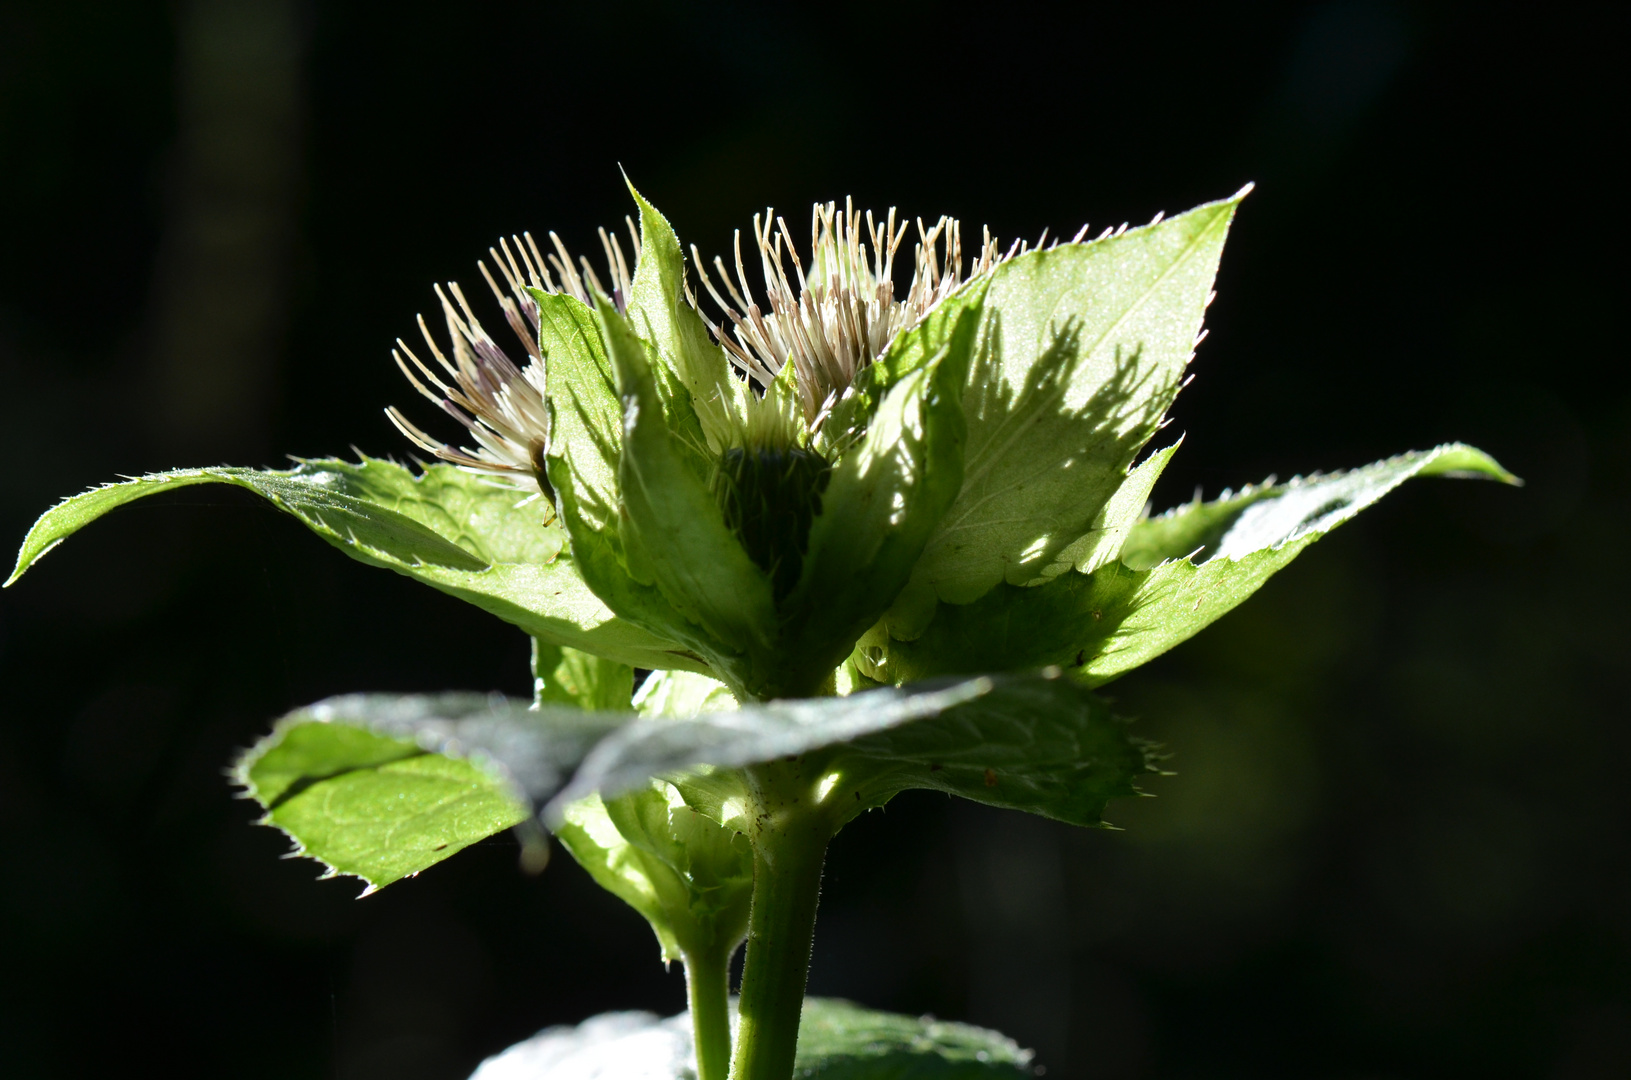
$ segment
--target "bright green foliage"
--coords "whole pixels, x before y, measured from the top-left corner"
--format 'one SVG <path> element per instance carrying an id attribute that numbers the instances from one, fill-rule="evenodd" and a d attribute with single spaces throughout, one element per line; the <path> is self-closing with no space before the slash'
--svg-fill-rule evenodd
<path id="1" fill-rule="evenodd" d="M 714 341 L 697 310 L 685 302 L 685 261 L 678 237 L 666 219 L 629 184 L 629 189 L 639 206 L 642 244 L 627 306 L 628 321 L 638 335 L 650 344 L 682 384 L 710 451 L 715 457 L 739 442 L 749 392 L 745 382 L 734 376 L 723 349 Z"/>
<path id="2" fill-rule="evenodd" d="M 747 838 L 688 807 L 673 786 L 654 780 L 646 787 L 603 800 L 594 794 L 566 806 L 554 833 L 597 882 L 641 913 L 653 927 L 666 960 L 721 949 L 727 957 L 745 936 L 752 885 L 752 853 Z"/>
<path id="3" fill-rule="evenodd" d="M 364 880 L 368 892 L 413 875 L 476 842 L 526 819 L 528 812 L 503 779 L 470 762 L 427 752 L 411 741 L 381 736 L 359 727 L 319 722 L 304 712 L 288 718 L 239 760 L 234 777 L 268 811 L 262 820 L 291 835 L 298 852 L 324 862 L 327 876 L 353 875 Z"/>
<path id="4" fill-rule="evenodd" d="M 1200 207 L 1169 221 L 1090 244 L 1071 244 L 1014 258 L 991 274 L 977 350 L 962 403 L 969 427 L 962 490 L 938 526 L 914 573 L 914 583 L 944 601 L 967 604 L 1001 582 L 1018 585 L 1036 580 L 1061 549 L 1086 533 L 1173 401 L 1193 349 L 1237 198 Z"/>
<path id="5" fill-rule="evenodd" d="M 220 482 L 254 491 L 354 558 L 407 575 L 498 615 L 534 637 L 534 702 L 466 694 L 337 697 L 291 714 L 239 762 L 237 777 L 303 852 L 376 888 L 417 872 L 480 839 L 539 814 L 590 874 L 649 920 L 666 956 L 685 959 L 705 1080 L 723 1080 L 731 1039 L 726 1002 L 730 955 L 749 931 L 736 1080 L 786 1080 L 787 1070 L 830 1078 L 977 1077 L 1024 1072 L 1028 1057 L 994 1034 L 812 1000 L 799 1016 L 824 845 L 845 822 L 907 789 L 924 788 L 1090 827 L 1158 761 L 1091 690 L 1186 639 L 1232 609 L 1317 539 L 1416 475 L 1512 477 L 1483 452 L 1455 443 L 1342 473 L 1264 485 L 1146 518 L 1151 492 L 1178 445 L 1145 453 L 1184 380 L 1239 195 L 1146 227 L 1018 254 L 944 294 L 932 310 L 888 308 L 913 322 L 882 345 L 865 333 L 889 300 L 853 247 L 832 240 L 808 266 L 821 288 L 772 298 L 764 386 L 742 379 L 688 297 L 684 252 L 669 222 L 637 192 L 641 251 L 626 295 L 577 297 L 533 289 L 543 370 L 528 373 L 526 416 L 509 409 L 514 367 L 459 353 L 457 379 L 497 437 L 531 457 L 538 494 L 440 464 L 416 474 L 387 460 L 307 461 L 286 472 L 215 467 L 158 474 L 85 492 L 48 511 L 27 534 L 11 581 L 76 529 L 125 503 L 168 488 Z M 566 1059 L 635 1065 L 600 1019 L 550 1037 Z M 673 1043 L 641 1075 L 682 1075 L 690 1045 Z M 655 672 L 635 695 L 635 668 Z"/>
<path id="6" fill-rule="evenodd" d="M 669 428 L 643 344 L 613 307 L 603 301 L 597 311 L 624 402 L 624 443 L 618 475 L 629 574 L 642 584 L 655 584 L 680 618 L 701 628 L 709 637 L 709 657 L 728 683 L 741 686 L 748 671 L 743 659 L 751 652 L 762 653 L 775 633 L 770 582 L 728 530 L 696 450 Z M 688 633 L 689 627 L 664 626 L 671 634 Z"/>
<path id="7" fill-rule="evenodd" d="M 631 706 L 634 671 L 628 665 L 574 649 L 552 645 L 534 638 L 533 642 L 534 706 L 541 707 L 547 704 L 574 706 L 588 711 L 609 712 L 628 711 Z"/>
<path id="8" fill-rule="evenodd" d="M 886 681 L 905 681 L 966 672 L 1060 665 L 1092 685 L 1102 683 L 1182 642 L 1236 606 L 1313 542 L 1414 476 L 1481 476 L 1510 482 L 1513 478 L 1486 454 L 1459 443 L 1405 455 L 1351 471 L 1251 489 L 1210 503 L 1186 506 L 1131 528 L 1122 556 L 1087 574 L 1070 571 L 1036 587 L 1000 585 L 969 605 L 940 604 L 928 626 L 912 641 L 890 640 L 858 653 L 859 666 L 868 676 Z"/>
<path id="9" fill-rule="evenodd" d="M 287 471 L 222 468 L 179 470 L 108 485 L 70 498 L 43 514 L 26 537 L 9 585 L 63 539 L 104 514 L 138 498 L 193 484 L 224 483 L 251 490 L 299 519 L 314 532 L 358 561 L 391 569 L 473 603 L 543 640 L 574 646 L 636 666 L 701 669 L 702 665 L 682 649 L 619 618 L 585 585 L 559 526 L 549 522 L 549 507 L 516 491 L 445 465 L 432 465 L 418 476 L 396 463 L 365 457 L 356 464 L 333 460 L 306 461 Z"/>

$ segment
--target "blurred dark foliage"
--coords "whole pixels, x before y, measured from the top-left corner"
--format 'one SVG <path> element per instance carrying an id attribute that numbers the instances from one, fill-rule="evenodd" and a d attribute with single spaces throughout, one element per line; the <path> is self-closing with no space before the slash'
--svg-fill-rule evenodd
<path id="1" fill-rule="evenodd" d="M 1631 494 L 1631 399 L 1621 378 L 1625 281 L 1614 97 L 1626 26 L 1608 7 L 1348 1 L 1222 5 L 658 4 L 9 0 L 0 6 L 0 380 L 9 453 L 0 475 L 0 537 L 11 545 L 54 499 L 117 475 L 192 463 L 279 464 L 282 453 L 407 452 L 380 410 L 412 399 L 386 354 L 448 277 L 478 286 L 472 263 L 500 233 L 554 228 L 581 251 L 628 210 L 618 164 L 707 252 L 769 202 L 797 227 L 815 198 L 988 223 L 1002 237 L 1140 221 L 1260 182 L 1238 218 L 1204 345 L 1170 431 L 1187 435 L 1157 501 L 1461 438 L 1484 446 L 1529 481 L 1524 490 L 1422 481 L 1321 544 L 1236 615 L 1109 691 L 1176 755 L 1150 798 L 1112 807 L 1123 832 L 1077 831 L 917 794 L 853 826 L 834 843 L 812 977 L 813 991 L 1000 1026 L 1039 1049 L 1052 1077 L 1594 1078 L 1631 1076 L 1631 824 L 1626 531 Z M 362 903 L 348 882 L 320 882 L 227 786 L 222 768 L 282 710 L 342 690 L 528 689 L 525 639 L 474 609 L 342 557 L 248 495 L 197 488 L 114 514 L 0 596 L 0 1073 L 85 1078 L 154 1067 L 173 1077 L 452 1078 L 534 1029 L 613 1008 L 682 1008 L 681 974 L 662 970 L 644 924 L 561 856 L 537 879 L 518 873 L 514 841 L 498 838 Z"/>

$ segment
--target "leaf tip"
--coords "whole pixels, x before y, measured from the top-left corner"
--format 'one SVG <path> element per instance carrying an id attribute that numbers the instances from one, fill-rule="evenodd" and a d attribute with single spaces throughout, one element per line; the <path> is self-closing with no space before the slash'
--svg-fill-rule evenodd
<path id="1" fill-rule="evenodd" d="M 60 545 L 65 538 L 58 536 L 36 551 L 29 552 L 26 538 L 23 548 L 19 550 L 16 564 L 13 571 L 0 587 L 5 588 L 9 587 L 17 581 L 40 559 Z"/>

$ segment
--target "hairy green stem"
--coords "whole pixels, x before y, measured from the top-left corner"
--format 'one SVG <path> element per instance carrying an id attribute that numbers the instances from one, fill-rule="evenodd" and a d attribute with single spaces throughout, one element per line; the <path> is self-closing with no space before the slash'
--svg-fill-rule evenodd
<path id="1" fill-rule="evenodd" d="M 780 762 L 748 770 L 759 797 L 756 811 L 753 897 L 740 997 L 740 1017 L 730 1080 L 789 1080 L 792 1072 L 809 966 L 822 869 L 827 844 L 834 831 L 830 818 L 810 804 L 811 784 L 795 762 Z"/>
<path id="2" fill-rule="evenodd" d="M 683 959 L 687 981 L 688 999 L 697 1060 L 698 1080 L 727 1080 L 731 1050 L 731 1032 L 728 1006 L 730 958 L 735 945 L 727 949 L 713 948 L 694 949 L 685 953 Z"/>

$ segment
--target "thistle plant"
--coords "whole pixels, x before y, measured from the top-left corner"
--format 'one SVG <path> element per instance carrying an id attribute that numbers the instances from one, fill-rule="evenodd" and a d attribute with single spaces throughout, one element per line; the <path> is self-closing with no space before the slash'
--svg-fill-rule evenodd
<path id="1" fill-rule="evenodd" d="M 518 345 L 501 347 L 457 284 L 440 291 L 445 336 L 420 321 L 422 345 L 397 344 L 396 361 L 413 388 L 463 425 L 455 444 L 432 436 L 413 410 L 389 409 L 393 423 L 436 462 L 415 470 L 382 458 L 299 460 L 293 469 L 204 468 L 153 474 L 76 495 L 46 513 L 26 536 L 12 581 L 71 532 L 125 502 L 191 483 L 230 483 L 260 494 L 353 558 L 409 576 L 488 610 L 533 637 L 533 701 L 472 694 L 337 697 L 290 713 L 236 764 L 236 779 L 303 853 L 378 890 L 513 826 L 534 863 L 547 851 L 541 825 L 601 884 L 649 920 L 664 958 L 685 965 L 693 1058 L 675 1063 L 706 1080 L 786 1080 L 799 1064 L 855 1077 L 877 1072 L 880 1053 L 924 1057 L 923 1070 L 1022 1071 L 1026 1057 L 997 1035 L 803 1000 L 824 854 L 839 828 L 906 789 L 925 788 L 1089 827 L 1160 760 L 1094 690 L 1217 620 L 1323 535 L 1413 476 L 1511 477 L 1483 452 L 1457 443 L 1344 472 L 1252 486 L 1150 516 L 1151 491 L 1181 440 L 1146 453 L 1186 377 L 1239 193 L 1170 219 L 1054 242 L 964 245 L 958 221 L 906 222 L 831 204 L 815 207 L 807 246 L 768 211 L 726 260 L 686 256 L 669 222 L 638 194 L 628 239 L 602 231 L 603 269 L 529 236 L 503 241 L 479 267 Z M 729 965 L 746 941 L 737 1021 L 729 1005 Z"/>

